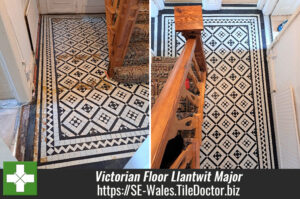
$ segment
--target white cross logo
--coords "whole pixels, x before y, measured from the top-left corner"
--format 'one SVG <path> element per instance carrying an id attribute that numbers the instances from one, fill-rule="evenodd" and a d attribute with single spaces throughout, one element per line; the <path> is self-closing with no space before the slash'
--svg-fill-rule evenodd
<path id="1" fill-rule="evenodd" d="M 33 174 L 31 175 L 25 173 L 24 170 L 24 165 L 16 165 L 16 173 L 11 175 L 7 175 L 7 183 L 15 183 L 16 185 L 16 192 L 24 192 L 24 187 L 26 183 L 33 183 L 34 181 L 34 176 Z"/>

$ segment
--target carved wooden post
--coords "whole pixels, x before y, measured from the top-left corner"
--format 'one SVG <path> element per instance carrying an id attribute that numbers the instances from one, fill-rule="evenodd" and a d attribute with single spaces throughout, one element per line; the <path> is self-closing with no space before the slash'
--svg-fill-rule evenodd
<path id="1" fill-rule="evenodd" d="M 175 31 L 178 32 L 182 32 L 183 36 L 187 39 L 186 40 L 193 38 L 196 38 L 197 42 L 195 52 L 195 57 L 201 71 L 203 72 L 207 70 L 203 48 L 203 45 L 201 37 L 201 32 L 203 29 L 203 21 L 202 10 L 202 6 L 179 6 L 174 8 L 175 20 Z"/>
<path id="2" fill-rule="evenodd" d="M 118 17 L 116 23 L 113 28 L 114 32 L 114 37 L 109 39 L 113 40 L 112 41 L 112 49 L 109 50 L 110 54 L 110 61 L 108 73 L 110 77 L 113 77 L 113 68 L 123 66 L 123 63 L 127 50 L 131 36 L 136 20 L 138 14 L 139 2 L 141 0 L 122 0 L 119 7 L 118 11 L 117 16 Z"/>
<path id="3" fill-rule="evenodd" d="M 109 53 L 109 57 L 111 60 L 112 50 L 112 42 L 114 35 L 114 29 L 113 31 L 114 23 L 114 17 L 116 16 L 117 6 L 118 0 L 113 1 L 111 0 L 105 0 L 106 17 L 107 31 L 107 37 Z"/>

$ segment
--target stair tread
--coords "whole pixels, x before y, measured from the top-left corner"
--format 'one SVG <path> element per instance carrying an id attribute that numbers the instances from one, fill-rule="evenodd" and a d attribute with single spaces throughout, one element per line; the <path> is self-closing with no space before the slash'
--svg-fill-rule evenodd
<path id="1" fill-rule="evenodd" d="M 124 60 L 124 65 L 127 66 L 141 65 L 148 64 L 149 62 L 149 52 L 148 48 L 149 46 L 148 42 L 138 42 L 134 43 L 131 43 L 129 44 L 127 53 Z"/>
<path id="2" fill-rule="evenodd" d="M 145 82 L 149 82 L 149 69 L 148 65 L 136 65 L 138 66 L 122 67 L 118 67 L 114 69 L 115 77 L 114 79 L 119 82 L 124 83 L 134 83 Z"/>
<path id="3" fill-rule="evenodd" d="M 149 12 L 141 12 L 143 13 L 139 13 L 136 20 L 136 24 L 149 24 Z"/>
<path id="4" fill-rule="evenodd" d="M 138 11 L 141 12 L 149 12 L 149 0 L 142 0 L 141 2 L 140 0 L 139 7 Z"/>
<path id="5" fill-rule="evenodd" d="M 124 62 L 124 66 L 128 67 L 142 65 L 148 65 L 149 61 L 149 18 L 147 15 L 146 19 L 148 19 L 135 24 L 130 40 L 127 52 L 125 56 Z M 139 4 L 139 15 L 145 15 L 145 13 L 149 13 L 149 0 L 141 0 Z"/>
<path id="6" fill-rule="evenodd" d="M 173 68 L 177 59 L 177 57 L 153 57 L 152 59 L 151 72 L 151 76 L 153 80 L 159 80 L 165 83 L 165 82 L 167 79 L 169 74 Z"/>
<path id="7" fill-rule="evenodd" d="M 149 42 L 149 24 L 135 24 L 132 35 L 130 41 L 130 43 L 143 42 Z"/>

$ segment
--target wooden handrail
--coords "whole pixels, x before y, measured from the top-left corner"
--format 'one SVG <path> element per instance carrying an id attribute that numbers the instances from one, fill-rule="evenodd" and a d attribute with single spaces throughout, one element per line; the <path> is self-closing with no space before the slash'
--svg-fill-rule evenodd
<path id="1" fill-rule="evenodd" d="M 152 109 L 151 124 L 151 164 L 152 168 L 160 168 L 168 142 L 177 135 L 179 131 L 187 131 L 188 136 L 184 138 L 184 144 L 185 148 L 172 164 L 170 168 L 174 169 L 191 168 L 200 168 L 200 146 L 202 138 L 203 109 L 204 105 L 205 87 L 207 70 L 201 37 L 201 31 L 203 30 L 202 11 L 202 6 L 186 6 L 184 7 L 175 7 L 175 21 L 176 31 L 182 32 L 186 39 L 186 43 L 184 48 L 168 78 L 157 100 Z M 181 99 L 186 99 L 198 109 L 192 116 L 182 119 L 178 119 L 177 112 Z M 187 77 L 191 82 L 199 92 L 193 92 L 186 88 L 185 84 Z M 193 129 L 195 134 L 190 133 Z"/>
<path id="2" fill-rule="evenodd" d="M 159 168 L 163 155 L 166 145 L 168 141 L 171 137 L 175 137 L 175 135 L 170 135 L 171 124 L 174 119 L 178 106 L 181 95 L 181 91 L 184 86 L 185 81 L 187 77 L 188 72 L 191 66 L 191 63 L 196 45 L 196 39 L 189 39 L 186 43 L 185 48 L 176 62 L 174 67 L 170 74 L 166 83 L 157 100 L 152 109 L 151 118 L 151 144 L 152 168 Z"/>

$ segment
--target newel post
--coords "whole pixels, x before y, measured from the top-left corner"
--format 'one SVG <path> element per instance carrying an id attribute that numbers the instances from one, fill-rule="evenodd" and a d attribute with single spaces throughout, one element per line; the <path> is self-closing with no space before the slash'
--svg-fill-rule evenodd
<path id="1" fill-rule="evenodd" d="M 139 4 L 140 0 L 121 0 L 120 3 L 119 7 L 117 11 L 117 16 L 116 23 L 110 28 L 113 28 L 114 34 L 113 38 L 110 38 L 111 40 L 112 45 L 109 47 L 113 48 L 109 50 L 110 54 L 109 59 L 110 57 L 110 62 L 108 71 L 108 75 L 112 78 L 114 75 L 114 68 L 123 66 L 123 62 L 125 57 L 133 30 L 136 20 L 138 14 Z"/>
<path id="2" fill-rule="evenodd" d="M 204 72 L 207 70 L 204 53 L 202 40 L 201 37 L 201 33 L 203 29 L 203 23 L 202 6 L 179 6 L 174 8 L 175 22 L 175 31 L 177 32 L 181 32 L 186 39 L 187 40 L 196 38 L 197 42 L 195 50 L 195 57 L 201 71 Z"/>

